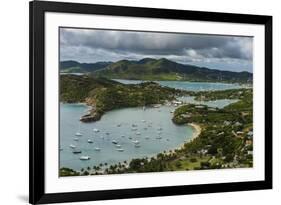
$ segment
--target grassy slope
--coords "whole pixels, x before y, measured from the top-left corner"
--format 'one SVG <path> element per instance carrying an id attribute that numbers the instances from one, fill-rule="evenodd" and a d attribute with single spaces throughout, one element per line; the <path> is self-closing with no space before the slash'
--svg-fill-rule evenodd
<path id="1" fill-rule="evenodd" d="M 122 60 L 111 64 L 105 68 L 101 70 L 95 72 L 94 75 L 102 76 L 113 79 L 115 78 L 137 80 L 182 80 L 195 81 L 218 82 L 218 81 L 225 82 L 240 82 L 245 83 L 253 77 L 250 73 L 244 72 L 237 73 L 237 72 L 222 71 L 189 65 L 185 65 L 181 64 L 165 59 L 143 59 L 139 61 L 134 61 Z"/>
<path id="2" fill-rule="evenodd" d="M 63 102 L 67 102 L 71 103 L 78 102 L 85 102 L 93 107 L 92 115 L 99 114 L 93 119 L 88 120 L 98 120 L 104 112 L 115 109 L 119 108 L 128 107 L 132 107 L 148 105 L 162 103 L 166 100 L 173 100 L 176 95 L 182 92 L 172 88 L 165 87 L 161 87 L 158 83 L 148 82 L 136 85 L 127 85 L 123 84 L 103 78 L 95 78 L 88 76 L 61 75 L 60 92 L 60 100 Z"/>

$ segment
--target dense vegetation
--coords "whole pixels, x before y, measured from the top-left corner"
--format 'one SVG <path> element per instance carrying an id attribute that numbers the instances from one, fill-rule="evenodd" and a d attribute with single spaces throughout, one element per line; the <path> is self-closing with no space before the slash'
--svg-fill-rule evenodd
<path id="1" fill-rule="evenodd" d="M 106 62 L 88 63 L 80 63 L 76 61 L 64 61 L 60 62 L 60 72 L 67 73 L 88 73 L 96 71 L 104 68 L 110 64 L 112 63 L 110 62 Z"/>
<path id="2" fill-rule="evenodd" d="M 233 89 L 214 91 L 204 91 L 196 92 L 192 93 L 193 96 L 197 96 L 195 98 L 195 100 L 206 101 L 210 101 L 222 99 L 243 99 L 252 95 L 252 89 L 250 88 L 242 88 L 240 89 Z"/>
<path id="3" fill-rule="evenodd" d="M 177 96 L 188 95 L 193 95 L 198 100 L 238 99 L 239 101 L 231 104 L 221 109 L 209 107 L 204 105 L 185 104 L 177 108 L 174 112 L 172 120 L 175 124 L 197 123 L 202 129 L 200 135 L 196 138 L 189 142 L 185 143 L 184 147 L 174 150 L 165 151 L 152 158 L 133 159 L 129 162 L 125 161 L 114 165 L 103 165 L 91 167 L 77 171 L 67 168 L 60 168 L 60 176 L 69 176 L 103 174 L 170 171 L 177 170 L 212 169 L 242 167 L 253 167 L 253 158 L 252 154 L 253 148 L 253 94 L 251 88 L 216 91 L 188 92 L 160 86 L 159 84 L 152 82 L 148 82 L 135 85 L 125 85 L 114 81 L 99 77 L 67 75 L 60 75 L 60 100 L 63 102 L 84 102 L 93 107 L 89 114 L 82 118 L 83 121 L 87 121 L 98 120 L 104 112 L 117 108 L 149 105 L 162 103 L 174 100 Z"/>
<path id="4" fill-rule="evenodd" d="M 158 84 L 153 82 L 147 82 L 135 85 L 127 85 L 123 84 L 103 78 L 96 78 L 89 76 L 85 75 L 81 76 L 69 75 L 61 75 L 60 92 L 60 98 L 61 102 L 84 102 L 93 107 L 90 113 L 82 117 L 81 120 L 86 122 L 91 121 L 99 120 L 103 114 L 107 111 L 119 108 L 130 107 L 145 106 L 155 104 L 163 103 L 163 102 L 175 99 L 175 97 L 184 91 L 182 91 L 171 88 L 166 87 L 162 87 Z"/>
<path id="5" fill-rule="evenodd" d="M 180 107 L 174 113 L 173 121 L 178 124 L 189 123 L 196 123 L 200 125 L 202 129 L 200 136 L 185 144 L 183 148 L 171 151 L 160 153 L 155 157 L 150 158 L 136 159 L 131 160 L 127 166 L 115 165 L 117 166 L 111 166 L 104 171 L 109 174 L 116 173 L 153 172 L 165 171 L 201 169 L 215 169 L 241 167 L 252 167 L 253 163 L 252 152 L 253 148 L 252 143 L 252 130 L 253 126 L 252 122 L 252 108 L 251 104 L 252 100 L 252 90 L 244 90 L 243 95 L 238 102 L 229 105 L 222 109 L 216 109 L 201 105 L 188 104 Z M 222 93 L 225 91 L 217 91 Z"/>
<path id="6" fill-rule="evenodd" d="M 202 131 L 198 137 L 187 143 L 181 148 L 174 150 L 165 151 L 152 158 L 147 157 L 138 159 L 133 159 L 129 162 L 125 161 L 114 165 L 103 165 L 87 170 L 81 170 L 78 175 L 110 174 L 123 173 L 156 172 L 164 171 L 210 169 L 216 169 L 242 167 L 253 167 L 253 158 L 252 154 L 253 148 L 253 131 L 252 89 L 238 89 L 236 90 L 208 92 L 203 93 L 207 99 L 229 98 L 231 96 L 236 96 L 239 101 L 231 104 L 221 109 L 208 107 L 204 105 L 186 104 L 177 108 L 174 113 L 172 120 L 177 124 L 195 123 L 201 126 Z M 69 170 L 70 174 L 73 174 L 73 170 Z"/>
<path id="7" fill-rule="evenodd" d="M 252 83 L 252 74 L 247 72 L 236 72 L 224 71 L 212 69 L 190 65 L 184 64 L 180 64 L 163 58 L 161 59 L 156 59 L 146 58 L 139 61 L 133 61 L 123 60 L 113 63 L 112 63 L 103 69 L 97 71 L 92 75 L 105 77 L 113 79 L 117 79 L 146 80 L 177 80 L 194 81 L 217 82 L 229 82 L 248 83 Z"/>

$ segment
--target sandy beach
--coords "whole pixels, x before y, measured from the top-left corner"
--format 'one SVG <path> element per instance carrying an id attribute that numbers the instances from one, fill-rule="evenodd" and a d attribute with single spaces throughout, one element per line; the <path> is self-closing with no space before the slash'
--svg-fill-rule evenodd
<path id="1" fill-rule="evenodd" d="M 200 135 L 201 132 L 201 128 L 198 124 L 192 123 L 187 124 L 189 125 L 194 129 L 194 133 L 193 133 L 191 141 L 192 140 L 196 138 Z"/>
<path id="2" fill-rule="evenodd" d="M 177 149 L 183 149 L 185 144 L 190 142 L 199 136 L 201 132 L 201 128 L 198 124 L 192 123 L 188 123 L 187 125 L 191 126 L 194 131 L 192 135 L 192 138 L 188 141 L 186 141 L 183 143 L 177 148 L 172 151 L 175 151 Z"/>

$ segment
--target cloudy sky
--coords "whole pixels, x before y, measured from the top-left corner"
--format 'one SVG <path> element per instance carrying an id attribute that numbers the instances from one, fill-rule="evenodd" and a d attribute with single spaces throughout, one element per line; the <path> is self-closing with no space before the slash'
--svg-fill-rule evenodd
<path id="1" fill-rule="evenodd" d="M 131 60 L 137 60 L 148 57 L 153 58 L 164 58 L 185 64 L 191 64 L 216 69 L 236 71 L 247 71 L 252 72 L 252 57 L 253 39 L 250 37 L 239 37 L 229 36 L 207 35 L 164 33 L 124 31 L 84 29 L 79 29 L 61 28 L 60 33 L 60 60 L 75 60 L 84 63 L 91 63 L 101 61 L 116 61 L 124 59 Z"/>

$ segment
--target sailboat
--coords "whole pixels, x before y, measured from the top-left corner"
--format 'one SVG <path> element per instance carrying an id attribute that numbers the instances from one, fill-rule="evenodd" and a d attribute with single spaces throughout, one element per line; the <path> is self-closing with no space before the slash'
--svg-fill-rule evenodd
<path id="1" fill-rule="evenodd" d="M 115 140 L 112 140 L 113 145 L 114 144 L 115 144 L 119 143 Z"/>
<path id="2" fill-rule="evenodd" d="M 141 147 L 140 146 L 140 144 L 135 144 L 134 146 L 137 148 Z"/>
<path id="3" fill-rule="evenodd" d="M 76 148 L 76 146 L 72 144 L 71 143 L 70 148 L 72 148 L 72 149 Z"/>
<path id="4" fill-rule="evenodd" d="M 140 141 L 136 140 L 131 141 L 135 144 L 139 144 L 139 142 Z"/>
<path id="5" fill-rule="evenodd" d="M 80 139 L 78 138 L 74 138 L 74 141 L 78 141 Z"/>
<path id="6" fill-rule="evenodd" d="M 80 131 L 80 122 L 79 124 L 78 131 L 74 134 L 77 136 L 82 136 L 81 132 Z"/>
<path id="7" fill-rule="evenodd" d="M 95 128 L 92 130 L 95 132 L 99 132 L 99 129 Z"/>
<path id="8" fill-rule="evenodd" d="M 155 138 L 157 139 L 162 139 L 162 137 L 160 135 Z"/>

